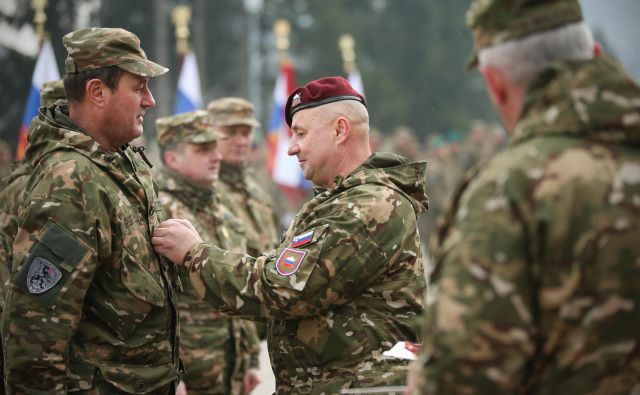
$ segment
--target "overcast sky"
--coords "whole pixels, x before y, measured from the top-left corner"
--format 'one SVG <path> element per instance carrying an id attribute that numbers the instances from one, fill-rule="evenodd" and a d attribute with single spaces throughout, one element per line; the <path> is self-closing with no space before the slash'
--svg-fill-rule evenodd
<path id="1" fill-rule="evenodd" d="M 584 15 L 587 22 L 594 32 L 603 34 L 607 43 L 614 49 L 616 57 L 621 60 L 636 80 L 640 80 L 640 0 L 581 0 Z"/>

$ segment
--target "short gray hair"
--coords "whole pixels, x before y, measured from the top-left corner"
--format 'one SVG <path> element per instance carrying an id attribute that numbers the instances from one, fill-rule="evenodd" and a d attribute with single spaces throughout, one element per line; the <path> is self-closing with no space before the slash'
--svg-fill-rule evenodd
<path id="1" fill-rule="evenodd" d="M 478 56 L 480 67 L 491 66 L 500 70 L 516 83 L 528 85 L 535 76 L 554 62 L 572 60 L 585 60 L 593 58 L 594 39 L 590 29 L 583 21 L 540 33 L 533 34 L 517 40 L 511 40 L 479 51 Z"/>

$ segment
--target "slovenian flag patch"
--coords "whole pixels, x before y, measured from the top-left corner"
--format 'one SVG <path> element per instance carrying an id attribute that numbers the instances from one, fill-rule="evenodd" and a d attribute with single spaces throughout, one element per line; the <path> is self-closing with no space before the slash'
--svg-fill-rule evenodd
<path id="1" fill-rule="evenodd" d="M 285 248 L 282 252 L 278 258 L 276 262 L 276 269 L 279 274 L 285 276 L 289 276 L 295 273 L 299 268 L 306 254 L 305 251 L 296 250 L 292 248 Z"/>
<path id="2" fill-rule="evenodd" d="M 304 245 L 308 243 L 313 239 L 314 231 L 315 230 L 311 230 L 309 231 L 294 237 L 290 246 L 291 247 L 299 247 Z"/>

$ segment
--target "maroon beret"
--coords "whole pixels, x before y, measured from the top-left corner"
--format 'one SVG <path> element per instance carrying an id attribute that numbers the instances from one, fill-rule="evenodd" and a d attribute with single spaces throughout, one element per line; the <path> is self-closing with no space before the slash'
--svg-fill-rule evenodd
<path id="1" fill-rule="evenodd" d="M 343 100 L 356 100 L 366 106 L 366 102 L 363 96 L 354 89 L 347 80 L 341 77 L 327 77 L 312 81 L 302 87 L 296 88 L 288 97 L 285 108 L 285 118 L 288 125 L 291 126 L 293 116 L 297 111 Z"/>

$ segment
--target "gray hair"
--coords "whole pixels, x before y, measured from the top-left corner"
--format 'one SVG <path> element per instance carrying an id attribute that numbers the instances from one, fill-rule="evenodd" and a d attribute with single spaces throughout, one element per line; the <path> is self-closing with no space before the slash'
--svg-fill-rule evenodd
<path id="1" fill-rule="evenodd" d="M 492 66 L 505 73 L 507 77 L 517 83 L 527 85 L 532 81 L 535 76 L 554 62 L 572 60 L 585 60 L 593 58 L 594 39 L 590 29 L 583 21 L 540 33 L 533 34 L 517 40 L 511 40 L 479 51 L 478 56 L 480 67 L 487 66 Z"/>

